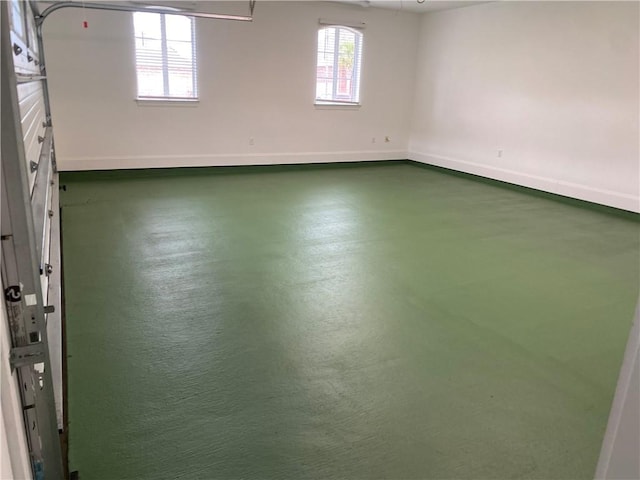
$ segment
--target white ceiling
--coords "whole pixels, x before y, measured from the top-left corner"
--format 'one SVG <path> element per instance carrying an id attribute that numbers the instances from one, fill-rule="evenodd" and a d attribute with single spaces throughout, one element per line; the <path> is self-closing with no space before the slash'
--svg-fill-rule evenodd
<path id="1" fill-rule="evenodd" d="M 490 0 L 424 0 L 423 4 L 415 0 L 327 0 L 333 2 L 363 7 L 376 7 L 388 9 L 409 11 L 418 13 L 450 9 L 462 7 L 482 3 L 486 3 Z M 214 12 L 220 9 L 220 1 L 203 0 L 126 0 L 124 3 L 136 5 L 143 5 L 147 4 L 156 5 L 164 5 L 173 6 L 190 10 L 210 11 Z M 246 8 L 248 4 L 248 0 L 221 0 L 226 4 Z M 100 3 L 118 3 L 124 0 L 85 0 L 88 2 L 94 1 Z M 47 0 L 39 0 L 39 4 L 45 4 L 56 3 L 55 1 Z M 272 0 L 258 0 L 259 3 Z M 83 0 L 74 0 L 78 3 L 82 3 Z M 291 1 L 301 1 L 299 0 L 288 0 Z"/>
<path id="2" fill-rule="evenodd" d="M 337 0 L 342 3 L 357 5 L 364 7 L 377 7 L 398 10 L 403 10 L 421 13 L 425 12 L 457 8 L 482 3 L 487 3 L 487 0 L 461 0 L 456 1 L 444 0 L 425 0 L 422 4 L 415 0 Z"/>

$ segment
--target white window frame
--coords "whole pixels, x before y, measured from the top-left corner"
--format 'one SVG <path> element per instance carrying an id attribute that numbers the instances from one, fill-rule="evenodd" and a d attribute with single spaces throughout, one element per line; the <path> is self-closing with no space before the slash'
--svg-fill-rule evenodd
<path id="1" fill-rule="evenodd" d="M 316 83 L 315 106 L 330 106 L 357 107 L 361 105 L 361 82 L 362 60 L 362 47 L 364 39 L 364 33 L 358 28 L 343 24 L 327 24 L 321 19 L 321 25 L 317 31 L 316 56 L 315 69 L 316 67 Z M 357 99 L 354 101 L 345 101 L 337 99 L 339 51 L 340 50 L 339 35 L 340 30 L 346 30 L 355 34 L 354 57 L 354 63 L 352 79 L 352 89 L 355 88 L 357 92 Z M 329 30 L 334 28 L 335 32 L 334 53 L 334 63 L 332 71 L 333 77 L 333 83 L 332 99 L 320 99 L 317 95 L 317 87 L 318 77 L 317 73 L 318 65 L 318 55 L 320 47 L 319 42 L 319 35 L 322 30 Z"/>
<path id="2" fill-rule="evenodd" d="M 161 42 L 163 85 L 164 94 L 161 96 L 148 96 L 140 95 L 138 73 L 137 49 L 136 45 L 137 36 L 135 26 L 135 12 L 132 16 L 134 31 L 134 60 L 136 79 L 136 96 L 135 100 L 141 105 L 149 104 L 154 105 L 173 105 L 188 104 L 192 105 L 199 102 L 199 89 L 197 61 L 196 26 L 195 18 L 181 15 L 189 20 L 191 24 L 191 42 L 193 58 L 192 67 L 194 97 L 184 97 L 170 96 L 169 90 L 168 54 L 166 28 L 166 15 L 174 15 L 176 14 L 148 12 L 138 12 L 148 14 L 152 13 L 160 16 L 161 32 L 160 42 Z"/>

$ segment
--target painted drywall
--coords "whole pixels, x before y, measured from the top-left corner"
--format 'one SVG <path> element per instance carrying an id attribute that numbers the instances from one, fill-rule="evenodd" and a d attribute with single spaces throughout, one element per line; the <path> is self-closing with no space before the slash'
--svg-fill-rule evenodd
<path id="1" fill-rule="evenodd" d="M 640 478 L 640 458 L 638 454 L 640 450 L 640 304 L 636 311 L 635 321 L 629 338 L 612 408 L 595 478 L 599 480 L 617 480 L 636 479 Z"/>
<path id="2" fill-rule="evenodd" d="M 640 211 L 639 190 L 639 124 L 638 120 L 639 50 L 639 4 L 635 2 L 493 2 L 470 7 L 426 14 L 421 20 L 415 100 L 409 150 L 411 159 L 634 211 Z"/>
<path id="3" fill-rule="evenodd" d="M 24 427 L 19 390 L 15 372 L 11 370 L 9 359 L 10 341 L 4 300 L 0 304 L 0 393 L 1 405 L 0 428 L 0 476 L 3 480 L 16 479 L 24 480 L 32 478 L 29 462 L 29 454 Z"/>
<path id="4" fill-rule="evenodd" d="M 317 162 L 322 161 L 406 159 L 419 25 L 419 14 L 318 2 L 260 2 L 256 7 L 254 23 L 197 20 L 198 58 L 200 101 L 197 106 L 140 106 L 134 101 L 136 93 L 132 15 L 128 13 L 67 9 L 53 13 L 43 26 L 58 162 L 61 170 L 171 166 Z M 365 22 L 360 108 L 314 107 L 318 18 Z M 89 29 L 81 28 L 86 15 Z M 219 11 L 230 11 L 226 4 Z"/>

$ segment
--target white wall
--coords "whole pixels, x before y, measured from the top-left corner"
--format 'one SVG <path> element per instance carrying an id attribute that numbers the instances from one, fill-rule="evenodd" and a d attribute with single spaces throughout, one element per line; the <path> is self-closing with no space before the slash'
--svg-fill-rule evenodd
<path id="1" fill-rule="evenodd" d="M 415 105 L 408 158 L 420 161 L 634 211 L 640 211 L 639 192 L 638 74 L 639 66 L 639 2 L 494 2 L 470 7 L 427 14 L 422 19 L 416 83 Z"/>
<path id="2" fill-rule="evenodd" d="M 44 24 L 45 49 L 56 137 L 57 159 L 62 170 L 167 166 L 243 164 L 396 159 L 406 158 L 420 15 L 373 8 L 314 2 L 261 2 L 257 3 L 254 23 L 244 23 L 198 19 L 197 27 L 200 103 L 195 107 L 158 107 L 140 106 L 134 101 L 136 90 L 132 17 L 130 13 L 67 9 L 53 13 Z M 358 109 L 314 107 L 316 50 L 318 22 L 320 17 L 340 20 L 365 22 L 361 93 L 362 106 Z M 89 29 L 82 29 L 83 14 L 88 18 Z M 383 136 L 390 136 L 391 142 L 385 144 Z M 254 137 L 254 146 L 249 145 L 249 137 Z M 230 11 L 226 4 L 219 10 Z M 249 2 L 240 2 L 245 9 Z"/>
<path id="3" fill-rule="evenodd" d="M 610 416 L 595 477 L 598 480 L 624 480 L 640 478 L 640 336 L 640 303 L 636 311 L 635 321 L 630 334 Z"/>

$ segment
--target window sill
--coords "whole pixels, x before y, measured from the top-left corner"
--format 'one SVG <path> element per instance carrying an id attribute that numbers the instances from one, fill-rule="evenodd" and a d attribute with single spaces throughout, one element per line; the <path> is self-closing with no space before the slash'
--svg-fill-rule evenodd
<path id="1" fill-rule="evenodd" d="M 139 106 L 169 106 L 192 107 L 196 107 L 199 103 L 199 99 L 182 99 L 160 98 L 136 98 L 135 101 Z"/>
<path id="2" fill-rule="evenodd" d="M 339 109 L 350 110 L 359 109 L 362 105 L 359 103 L 337 102 L 330 102 L 316 101 L 313 106 L 317 109 Z"/>

